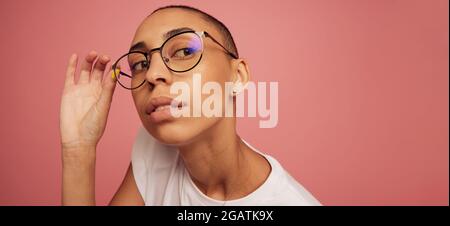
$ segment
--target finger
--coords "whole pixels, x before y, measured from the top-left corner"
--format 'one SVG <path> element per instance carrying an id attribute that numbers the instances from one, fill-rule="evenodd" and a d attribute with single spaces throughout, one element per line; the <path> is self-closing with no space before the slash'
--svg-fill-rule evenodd
<path id="1" fill-rule="evenodd" d="M 109 107 L 111 103 L 112 99 L 115 89 L 117 81 L 113 71 L 110 69 L 108 72 L 109 75 L 108 76 L 104 76 L 102 87 L 102 91 L 99 102 L 100 102 L 101 105 Z M 118 74 L 118 71 L 116 71 L 116 74 Z"/>
<path id="2" fill-rule="evenodd" d="M 79 83 L 85 83 L 89 82 L 89 78 L 91 73 L 93 63 L 97 57 L 97 53 L 95 51 L 91 51 L 85 58 L 82 63 L 81 66 L 80 76 L 78 82 Z"/>
<path id="3" fill-rule="evenodd" d="M 77 58 L 78 58 L 76 54 L 72 54 L 69 60 L 69 62 L 67 68 L 65 82 L 65 86 L 69 86 L 74 84 L 74 77 L 76 69 L 77 63 Z"/>
<path id="4" fill-rule="evenodd" d="M 91 76 L 91 80 L 94 81 L 102 81 L 104 73 L 106 66 L 110 60 L 110 59 L 108 56 L 104 55 L 100 57 L 99 57 L 95 63 L 93 69 Z"/>

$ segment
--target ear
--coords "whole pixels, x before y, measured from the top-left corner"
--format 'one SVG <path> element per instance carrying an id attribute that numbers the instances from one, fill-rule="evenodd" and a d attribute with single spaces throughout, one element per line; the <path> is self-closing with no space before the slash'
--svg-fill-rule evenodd
<path id="1" fill-rule="evenodd" d="M 248 66 L 245 60 L 243 59 L 238 59 L 234 61 L 235 65 L 235 68 L 233 78 L 233 82 L 238 88 L 238 92 L 243 91 L 240 89 L 245 89 L 245 88 L 250 80 L 250 74 Z"/>

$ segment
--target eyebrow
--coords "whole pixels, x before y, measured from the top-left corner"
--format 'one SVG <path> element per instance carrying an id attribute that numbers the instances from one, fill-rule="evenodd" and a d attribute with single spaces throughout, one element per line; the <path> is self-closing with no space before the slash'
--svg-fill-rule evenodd
<path id="1" fill-rule="evenodd" d="M 167 39 L 179 33 L 180 33 L 188 31 L 194 31 L 194 29 L 187 27 L 183 27 L 179 28 L 173 29 L 165 33 L 163 36 L 164 39 Z"/>
<path id="2" fill-rule="evenodd" d="M 170 30 L 163 34 L 163 39 L 166 40 L 171 37 L 177 34 L 188 31 L 194 31 L 194 29 L 187 27 L 180 27 L 182 28 L 178 28 Z M 145 49 L 147 48 L 146 44 L 142 41 L 141 41 L 137 43 L 132 45 L 129 50 L 129 52 L 139 49 Z"/>
<path id="3" fill-rule="evenodd" d="M 139 42 L 135 44 L 130 47 L 129 52 L 140 49 L 144 49 L 146 48 L 146 44 L 145 43 L 141 41 L 142 42 Z"/>

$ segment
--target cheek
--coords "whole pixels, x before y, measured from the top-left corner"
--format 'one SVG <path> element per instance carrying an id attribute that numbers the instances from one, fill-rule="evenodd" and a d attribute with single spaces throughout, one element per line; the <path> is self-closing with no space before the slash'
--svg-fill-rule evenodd
<path id="1" fill-rule="evenodd" d="M 206 51 L 203 55 L 201 63 L 195 68 L 199 71 L 197 72 L 202 74 L 202 79 L 206 81 L 213 81 L 222 83 L 226 81 L 230 81 L 231 75 L 231 66 L 229 61 L 225 55 L 221 52 L 217 51 L 212 51 L 210 52 Z"/>
<path id="2" fill-rule="evenodd" d="M 145 93 L 137 92 L 133 92 L 133 98 L 144 126 L 159 141 L 166 144 L 178 145 L 188 143 L 220 121 L 221 117 L 205 117 L 202 113 L 200 117 L 192 117 L 194 109 L 201 112 L 202 108 L 202 104 L 205 99 L 209 97 L 212 93 L 206 94 L 202 94 L 202 88 L 205 83 L 210 82 L 218 83 L 222 90 L 222 96 L 225 95 L 225 82 L 230 82 L 230 66 L 227 61 L 221 58 L 214 63 L 210 60 L 205 60 L 209 57 L 204 56 L 202 63 L 191 71 L 186 73 L 179 77 L 174 79 L 174 82 L 184 82 L 188 84 L 189 88 L 190 113 L 191 117 L 182 117 L 166 123 L 162 123 L 157 126 L 153 125 L 147 120 L 144 119 L 145 116 L 140 109 L 145 108 L 145 97 L 146 97 Z M 200 74 L 201 81 L 198 83 L 192 79 L 194 74 Z M 199 98 L 194 95 L 195 93 L 200 94 L 200 99 L 199 104 L 194 106 L 194 98 Z M 180 94 L 169 94 L 174 98 Z"/>
<path id="3" fill-rule="evenodd" d="M 199 67 L 197 71 L 193 72 L 201 75 L 201 87 L 194 87 L 197 88 L 202 89 L 206 83 L 211 82 L 216 83 L 222 88 L 222 92 L 226 91 L 225 90 L 225 83 L 227 82 L 231 82 L 232 75 L 230 65 L 227 61 L 221 58 L 216 62 L 214 62 L 207 61 Z M 191 86 L 191 91 L 192 89 L 192 84 L 190 84 Z M 202 98 L 205 98 L 204 94 Z M 207 94 L 206 97 L 208 96 Z"/>
<path id="4" fill-rule="evenodd" d="M 137 110 L 139 115 L 141 116 L 143 114 L 143 110 L 141 110 L 145 108 L 145 98 L 146 96 L 144 92 L 142 91 L 132 91 L 132 96 L 135 106 L 136 110 Z"/>
<path id="5" fill-rule="evenodd" d="M 201 89 L 206 88 L 204 84 L 211 83 L 217 83 L 214 87 L 210 86 L 204 90 L 199 90 L 202 92 L 201 99 L 202 105 L 205 101 L 208 97 L 210 102 L 212 96 L 215 100 L 217 96 L 220 99 L 220 105 L 222 105 L 222 112 L 224 112 L 225 102 L 230 100 L 228 95 L 225 84 L 231 82 L 231 71 L 228 64 L 227 66 L 222 65 L 217 67 L 212 66 L 205 70 L 205 71 L 202 75 L 202 84 Z M 218 91 L 215 87 L 220 87 Z M 204 93 L 201 91 L 206 91 Z"/>

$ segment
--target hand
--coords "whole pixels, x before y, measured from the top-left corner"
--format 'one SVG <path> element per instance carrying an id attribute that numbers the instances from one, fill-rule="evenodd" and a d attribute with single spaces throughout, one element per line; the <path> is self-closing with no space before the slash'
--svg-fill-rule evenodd
<path id="1" fill-rule="evenodd" d="M 81 64 L 80 75 L 77 84 L 74 80 L 77 63 L 77 57 L 74 53 L 70 59 L 67 69 L 65 83 L 61 101 L 60 116 L 60 123 L 61 143 L 63 150 L 90 149 L 94 150 L 104 131 L 112 99 L 116 84 L 116 79 L 111 77 L 110 72 L 103 79 L 106 66 L 110 60 L 108 56 L 104 55 L 99 57 L 95 51 L 91 51 L 85 58 Z"/>

